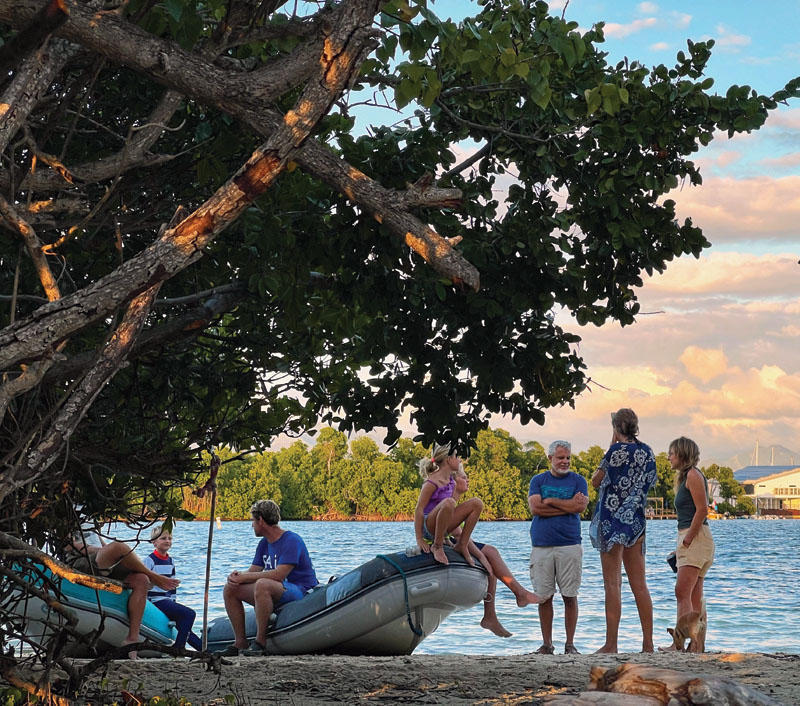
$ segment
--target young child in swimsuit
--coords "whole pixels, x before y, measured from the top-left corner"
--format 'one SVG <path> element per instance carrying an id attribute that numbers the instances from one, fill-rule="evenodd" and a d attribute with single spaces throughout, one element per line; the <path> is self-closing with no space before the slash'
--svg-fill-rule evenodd
<path id="1" fill-rule="evenodd" d="M 521 608 L 530 605 L 537 605 L 543 601 L 538 595 L 522 586 L 514 576 L 500 554 L 498 549 L 492 545 L 470 540 L 470 549 L 473 555 L 477 556 L 489 573 L 488 591 L 484 599 L 484 613 L 480 625 L 484 628 L 501 637 L 509 637 L 513 634 L 505 629 L 500 622 L 496 612 L 495 601 L 498 578 L 506 585 L 515 597 L 517 606 Z M 453 497 L 457 501 L 469 488 L 468 476 L 461 465 L 455 475 L 455 488 Z M 456 528 L 453 532 L 453 536 L 458 537 L 462 528 Z"/>
<path id="2" fill-rule="evenodd" d="M 430 457 L 421 460 L 418 465 L 423 482 L 415 510 L 415 532 L 417 544 L 423 553 L 433 553 L 435 560 L 446 565 L 449 563 L 443 547 L 445 536 L 463 523 L 463 528 L 453 548 L 463 555 L 469 565 L 474 566 L 469 546 L 470 537 L 483 508 L 483 502 L 478 498 L 472 498 L 458 505 L 454 499 L 455 483 L 454 476 L 460 465 L 457 455 L 450 453 L 450 444 L 434 446 Z M 427 540 L 433 540 L 430 546 Z"/>

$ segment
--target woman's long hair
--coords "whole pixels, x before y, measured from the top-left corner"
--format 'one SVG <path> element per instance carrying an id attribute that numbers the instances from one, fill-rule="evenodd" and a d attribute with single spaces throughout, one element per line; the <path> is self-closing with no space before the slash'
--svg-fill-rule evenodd
<path id="1" fill-rule="evenodd" d="M 676 475 L 674 488 L 676 492 L 681 485 L 685 483 L 689 471 L 693 468 L 697 466 L 700 456 L 699 446 L 693 440 L 686 437 L 681 437 L 671 442 L 669 447 L 669 451 L 675 454 L 680 461 L 680 466 Z"/>
<path id="2" fill-rule="evenodd" d="M 631 438 L 638 442 L 637 438 L 639 433 L 638 418 L 635 412 L 629 408 L 622 408 L 612 414 L 612 425 L 619 433 L 628 438 Z"/>

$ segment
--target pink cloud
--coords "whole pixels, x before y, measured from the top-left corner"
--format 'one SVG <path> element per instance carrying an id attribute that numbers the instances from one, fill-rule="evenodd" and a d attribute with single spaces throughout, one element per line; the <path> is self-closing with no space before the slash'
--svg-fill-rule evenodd
<path id="1" fill-rule="evenodd" d="M 702 228 L 711 242 L 729 242 L 763 238 L 796 240 L 800 232 L 800 176 L 789 175 L 784 177 L 776 178 L 766 176 L 738 179 L 727 177 L 708 177 L 701 187 L 673 191 L 668 195 L 677 203 L 677 213 L 680 218 L 692 217 L 694 223 Z"/>
<path id="2" fill-rule="evenodd" d="M 773 297 L 785 298 L 787 293 L 795 291 L 800 271 L 795 254 L 776 254 L 756 255 L 741 253 L 712 253 L 700 258 L 681 258 L 672 262 L 664 273 L 655 275 L 647 280 L 642 295 L 643 300 L 656 304 L 666 298 L 694 298 L 698 295 L 736 295 L 750 298 Z"/>
<path id="3" fill-rule="evenodd" d="M 764 128 L 781 127 L 788 128 L 794 130 L 800 130 L 800 108 L 787 109 L 782 107 L 777 111 L 770 114 Z"/>
<path id="4" fill-rule="evenodd" d="M 705 384 L 714 378 L 724 374 L 728 368 L 728 359 L 722 349 L 705 349 L 695 346 L 688 346 L 679 359 L 684 365 L 688 374 L 699 379 Z"/>
<path id="5" fill-rule="evenodd" d="M 791 168 L 800 165 L 800 152 L 789 154 L 774 158 L 765 158 L 758 163 L 766 167 Z"/>

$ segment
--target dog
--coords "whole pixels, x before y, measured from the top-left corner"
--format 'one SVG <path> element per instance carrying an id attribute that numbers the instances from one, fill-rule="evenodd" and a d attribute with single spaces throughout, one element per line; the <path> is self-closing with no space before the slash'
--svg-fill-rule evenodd
<path id="1" fill-rule="evenodd" d="M 667 628 L 668 633 L 672 636 L 675 650 L 680 652 L 701 653 L 705 651 L 705 643 L 707 624 L 707 617 L 705 597 L 703 597 L 700 611 L 691 611 L 678 618 L 675 628 Z M 688 646 L 685 645 L 688 638 Z"/>

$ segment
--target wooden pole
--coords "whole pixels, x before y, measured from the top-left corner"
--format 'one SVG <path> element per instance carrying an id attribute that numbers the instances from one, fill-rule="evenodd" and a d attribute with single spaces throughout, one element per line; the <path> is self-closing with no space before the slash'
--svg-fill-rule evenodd
<path id="1" fill-rule="evenodd" d="M 203 628 L 201 649 L 205 652 L 207 648 L 207 634 L 208 616 L 209 594 L 211 563 L 213 534 L 214 528 L 216 499 L 217 495 L 216 488 L 213 488 L 211 494 L 210 517 L 208 539 L 204 594 L 203 619 Z"/>
<path id="2" fill-rule="evenodd" d="M 213 535 L 215 519 L 216 498 L 217 498 L 216 478 L 220 464 L 220 458 L 212 451 L 210 464 L 211 472 L 210 477 L 208 481 L 200 491 L 195 492 L 202 497 L 202 493 L 207 489 L 211 489 L 211 497 L 206 569 L 205 576 L 203 618 L 203 627 L 201 641 L 201 648 L 204 653 L 207 649 L 208 610 L 211 564 Z"/>

